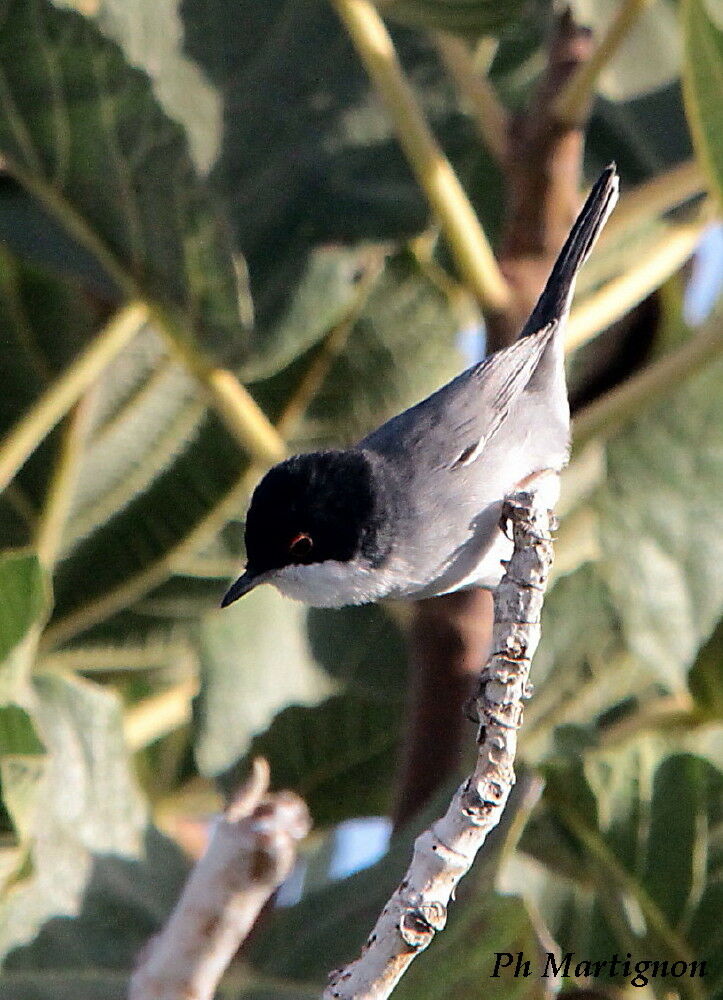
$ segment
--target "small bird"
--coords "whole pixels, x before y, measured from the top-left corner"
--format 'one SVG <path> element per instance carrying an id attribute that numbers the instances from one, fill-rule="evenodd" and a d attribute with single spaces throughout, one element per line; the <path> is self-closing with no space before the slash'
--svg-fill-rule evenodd
<path id="1" fill-rule="evenodd" d="M 385 423 L 352 448 L 297 455 L 273 467 L 255 488 L 245 526 L 247 568 L 222 598 L 224 608 L 262 583 L 272 584 L 283 594 L 316 607 L 337 607 L 392 598 L 420 599 L 475 586 L 493 589 L 499 582 L 512 545 L 499 525 L 504 497 L 520 489 L 545 489 L 552 483 L 551 503 L 557 499 L 559 474 L 569 457 L 570 420 L 564 369 L 563 333 L 572 299 L 576 277 L 618 199 L 618 175 L 612 163 L 595 183 L 556 262 L 542 294 L 516 342 L 471 367 L 423 401 Z"/>

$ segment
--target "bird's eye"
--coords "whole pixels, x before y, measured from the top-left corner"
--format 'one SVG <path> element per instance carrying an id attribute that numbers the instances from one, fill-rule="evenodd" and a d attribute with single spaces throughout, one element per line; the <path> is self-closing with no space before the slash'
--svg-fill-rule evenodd
<path id="1" fill-rule="evenodd" d="M 295 560 L 302 561 L 310 555 L 313 548 L 313 539 L 307 534 L 302 532 L 295 536 L 289 544 L 289 552 Z"/>

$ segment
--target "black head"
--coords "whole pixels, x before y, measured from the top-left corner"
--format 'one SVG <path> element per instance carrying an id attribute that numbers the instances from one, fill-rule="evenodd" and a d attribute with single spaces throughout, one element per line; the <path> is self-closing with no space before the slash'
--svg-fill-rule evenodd
<path id="1" fill-rule="evenodd" d="M 246 520 L 245 537 L 248 564 L 246 572 L 229 591 L 223 601 L 224 606 L 250 590 L 256 577 L 269 571 L 292 565 L 306 565 L 332 560 L 347 562 L 362 554 L 372 565 L 380 565 L 389 550 L 388 524 L 390 512 L 387 500 L 389 489 L 384 477 L 380 478 L 368 456 L 363 451 L 328 451 L 295 456 L 272 468 L 255 489 Z"/>

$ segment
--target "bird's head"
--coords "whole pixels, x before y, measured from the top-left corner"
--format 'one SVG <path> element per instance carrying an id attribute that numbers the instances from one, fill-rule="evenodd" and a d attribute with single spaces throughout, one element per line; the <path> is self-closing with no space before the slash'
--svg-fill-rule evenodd
<path id="1" fill-rule="evenodd" d="M 247 517 L 245 531 L 247 565 L 244 573 L 229 589 L 221 602 L 224 607 L 246 594 L 260 583 L 270 583 L 283 593 L 310 604 L 325 605 L 350 602 L 345 590 L 354 585 L 354 578 L 379 564 L 388 550 L 384 525 L 387 513 L 380 506 L 381 493 L 372 463 L 364 452 L 351 450 L 320 452 L 296 456 L 277 465 L 266 474 L 254 491 Z"/>

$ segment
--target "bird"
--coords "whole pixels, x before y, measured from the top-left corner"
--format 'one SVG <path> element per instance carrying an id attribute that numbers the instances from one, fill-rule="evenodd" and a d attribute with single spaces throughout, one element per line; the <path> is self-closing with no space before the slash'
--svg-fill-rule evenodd
<path id="1" fill-rule="evenodd" d="M 338 607 L 395 599 L 422 599 L 473 587 L 496 588 L 513 545 L 499 523 L 505 497 L 523 488 L 545 490 L 552 507 L 559 491 L 559 474 L 569 459 L 570 419 L 564 367 L 564 332 L 578 274 L 617 201 L 619 182 L 614 162 L 602 172 L 589 194 L 554 265 L 540 297 L 516 341 L 469 368 L 427 398 L 384 423 L 353 447 L 295 455 L 270 468 L 254 490 L 245 523 L 246 569 L 221 599 L 224 608 L 261 584 L 271 584 L 284 595 L 316 607 Z"/>

